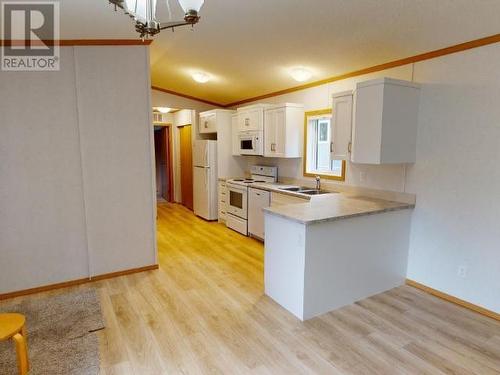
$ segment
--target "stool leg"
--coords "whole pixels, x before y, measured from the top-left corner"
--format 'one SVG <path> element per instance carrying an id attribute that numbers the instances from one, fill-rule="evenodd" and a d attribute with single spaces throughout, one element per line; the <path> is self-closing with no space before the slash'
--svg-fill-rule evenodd
<path id="1" fill-rule="evenodd" d="M 18 365 L 19 373 L 21 375 L 27 375 L 29 370 L 29 364 L 27 352 L 27 346 L 25 338 L 19 333 L 13 336 L 16 347 Z"/>

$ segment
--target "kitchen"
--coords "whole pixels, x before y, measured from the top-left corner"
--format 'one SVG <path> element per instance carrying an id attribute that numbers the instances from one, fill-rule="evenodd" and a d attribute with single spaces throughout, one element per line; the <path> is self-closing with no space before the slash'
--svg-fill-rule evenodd
<path id="1" fill-rule="evenodd" d="M 416 159 L 416 143 L 420 87 L 418 83 L 383 77 L 356 83 L 354 90 L 331 94 L 331 111 L 304 111 L 303 104 L 285 103 L 271 104 L 261 103 L 240 107 L 234 111 L 218 109 L 199 113 L 199 134 L 213 140 L 196 140 L 193 147 L 194 173 L 194 213 L 207 220 L 217 220 L 236 232 L 265 242 L 265 293 L 301 319 L 305 320 L 404 284 L 406 279 L 411 212 L 415 205 L 415 196 L 411 194 L 396 194 L 385 191 L 365 189 L 362 193 L 350 191 L 340 184 L 322 184 L 322 180 L 341 181 L 345 178 L 345 162 L 377 165 L 414 163 Z M 272 166 L 273 160 L 286 159 L 301 160 L 304 152 L 307 156 L 303 162 L 305 176 L 316 176 L 304 186 L 295 180 L 281 181 L 278 166 Z M 247 165 L 250 173 L 246 175 L 240 160 L 249 157 L 261 157 L 266 165 Z M 315 223 L 332 225 L 324 234 L 314 234 Z M 360 270 L 342 275 L 341 268 Z M 332 235 L 340 225 L 348 225 L 336 235 Z M 304 242 L 306 238 L 316 243 L 313 248 Z M 328 253 L 337 254 L 338 261 L 329 258 Z M 333 283 L 336 287 L 325 289 L 320 286 Z M 322 163 L 323 169 L 307 169 Z M 304 269 L 304 264 L 314 268 L 315 272 Z M 313 255 L 323 246 L 323 255 Z M 372 256 L 363 256 L 369 246 Z M 336 251 L 331 242 L 342 244 Z M 347 285 L 359 285 L 349 291 Z M 387 238 L 384 233 L 398 233 Z M 338 270 L 340 258 L 344 262 Z M 351 235 L 362 232 L 361 237 Z M 297 239 L 294 233 L 302 233 Z"/>

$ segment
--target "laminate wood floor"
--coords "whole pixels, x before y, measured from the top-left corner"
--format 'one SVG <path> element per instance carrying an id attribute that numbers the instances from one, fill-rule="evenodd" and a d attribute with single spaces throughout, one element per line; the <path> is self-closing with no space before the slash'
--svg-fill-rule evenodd
<path id="1" fill-rule="evenodd" d="M 125 276 L 79 287 L 98 287 L 107 328 L 99 333 L 102 370 L 103 375 L 152 374 L 457 374 L 500 374 L 500 323 L 444 301 L 408 286 L 403 286 L 302 323 L 263 294 L 263 244 L 242 236 L 220 224 L 203 221 L 182 206 L 160 203 L 158 211 L 158 237 L 160 270 Z"/>

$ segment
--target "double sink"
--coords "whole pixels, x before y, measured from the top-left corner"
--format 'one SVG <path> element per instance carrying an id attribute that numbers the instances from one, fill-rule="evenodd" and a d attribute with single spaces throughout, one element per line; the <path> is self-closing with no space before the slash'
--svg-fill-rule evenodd
<path id="1" fill-rule="evenodd" d="M 315 189 L 312 189 L 308 187 L 286 187 L 282 188 L 277 188 L 280 190 L 298 193 L 301 194 L 310 195 L 314 195 L 329 194 L 333 192 L 329 191 Z"/>

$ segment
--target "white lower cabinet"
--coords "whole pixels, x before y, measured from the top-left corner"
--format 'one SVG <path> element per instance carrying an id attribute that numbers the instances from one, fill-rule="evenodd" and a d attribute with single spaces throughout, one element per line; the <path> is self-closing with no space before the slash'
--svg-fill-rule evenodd
<path id="1" fill-rule="evenodd" d="M 219 222 L 225 222 L 227 219 L 227 190 L 225 181 L 219 181 L 218 195 L 219 209 Z"/>
<path id="2" fill-rule="evenodd" d="M 270 207 L 270 192 L 264 190 L 253 188 L 249 188 L 248 199 L 248 230 L 249 234 L 264 240 L 264 215 L 263 208 Z"/>

